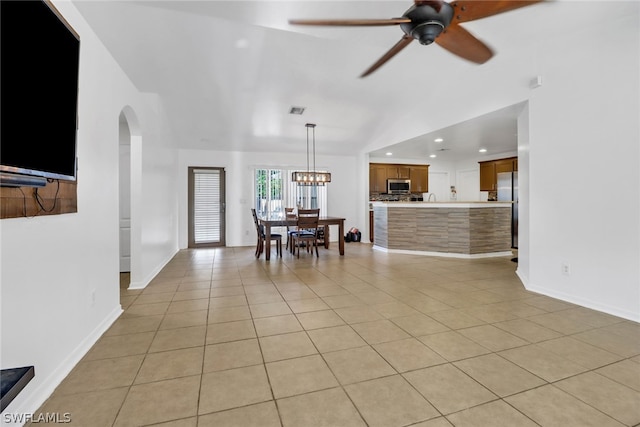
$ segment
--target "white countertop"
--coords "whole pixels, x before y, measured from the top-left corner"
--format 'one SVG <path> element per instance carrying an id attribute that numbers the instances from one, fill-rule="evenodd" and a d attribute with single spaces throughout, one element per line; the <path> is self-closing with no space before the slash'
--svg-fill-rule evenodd
<path id="1" fill-rule="evenodd" d="M 406 207 L 417 208 L 486 208 L 505 207 L 509 207 L 514 203 L 509 201 L 496 202 L 478 201 L 467 201 L 427 202 L 421 202 L 417 201 L 411 202 L 387 201 L 374 201 L 370 202 L 373 207 L 382 207 L 386 208 L 391 207 L 398 207 L 402 208 Z"/>

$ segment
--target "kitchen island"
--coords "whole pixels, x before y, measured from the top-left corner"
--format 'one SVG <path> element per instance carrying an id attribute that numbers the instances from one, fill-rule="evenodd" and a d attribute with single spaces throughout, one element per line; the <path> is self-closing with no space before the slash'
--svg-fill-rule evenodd
<path id="1" fill-rule="evenodd" d="M 374 249 L 387 252 L 470 258 L 474 258 L 512 255 L 511 246 L 511 202 L 372 202 L 374 222 Z"/>

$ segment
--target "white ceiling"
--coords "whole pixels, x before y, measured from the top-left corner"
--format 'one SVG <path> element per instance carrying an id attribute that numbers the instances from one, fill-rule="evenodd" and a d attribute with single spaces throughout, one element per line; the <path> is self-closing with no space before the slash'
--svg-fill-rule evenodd
<path id="1" fill-rule="evenodd" d="M 536 74 L 536 57 L 543 45 L 568 32 L 581 31 L 586 22 L 598 22 L 600 8 L 583 5 L 611 2 L 549 1 L 463 25 L 497 52 L 494 58 L 482 66 L 472 64 L 435 45 L 423 46 L 414 42 L 372 75 L 361 80 L 358 76 L 403 36 L 399 27 L 324 28 L 288 25 L 291 18 L 390 18 L 402 15 L 412 4 L 410 0 L 376 1 L 90 1 L 74 0 L 76 6 L 140 91 L 160 94 L 181 147 L 199 149 L 290 152 L 306 150 L 304 123 L 316 123 L 317 154 L 352 155 L 362 151 L 377 155 L 389 151 L 402 158 L 424 158 L 435 151 L 451 160 L 475 156 L 482 146 L 496 153 L 516 150 L 515 119 L 530 91 L 529 82 Z M 307 107 L 302 117 L 288 114 L 291 106 Z M 438 135 L 446 139 L 440 146 L 432 141 Z"/>
<path id="2" fill-rule="evenodd" d="M 472 159 L 482 156 L 479 152 L 480 148 L 484 150 L 485 156 L 513 152 L 517 151 L 517 117 L 521 113 L 524 103 L 520 103 L 471 119 L 395 144 L 370 152 L 370 157 L 389 157 L 388 152 L 393 158 L 412 159 L 410 158 L 429 159 L 434 157 L 448 161 Z"/>

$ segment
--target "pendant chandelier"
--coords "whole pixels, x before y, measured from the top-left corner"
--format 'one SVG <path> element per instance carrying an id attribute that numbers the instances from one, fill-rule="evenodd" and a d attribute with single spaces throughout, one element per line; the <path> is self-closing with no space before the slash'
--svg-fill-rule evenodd
<path id="1" fill-rule="evenodd" d="M 315 124 L 309 123 L 306 124 L 307 132 L 307 171 L 296 171 L 292 172 L 292 181 L 301 186 L 324 186 L 326 183 L 331 182 L 331 174 L 327 172 L 319 172 L 315 170 Z M 310 168 L 310 153 L 309 149 L 310 133 L 312 142 L 313 169 Z"/>

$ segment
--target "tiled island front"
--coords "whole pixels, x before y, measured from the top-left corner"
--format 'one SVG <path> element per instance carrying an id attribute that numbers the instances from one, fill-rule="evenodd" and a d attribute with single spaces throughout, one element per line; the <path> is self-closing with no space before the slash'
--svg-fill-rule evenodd
<path id="1" fill-rule="evenodd" d="M 508 256 L 512 254 L 511 247 L 511 202 L 372 202 L 374 221 L 374 249 L 390 252 L 419 254 L 441 256 L 470 257 Z"/>

